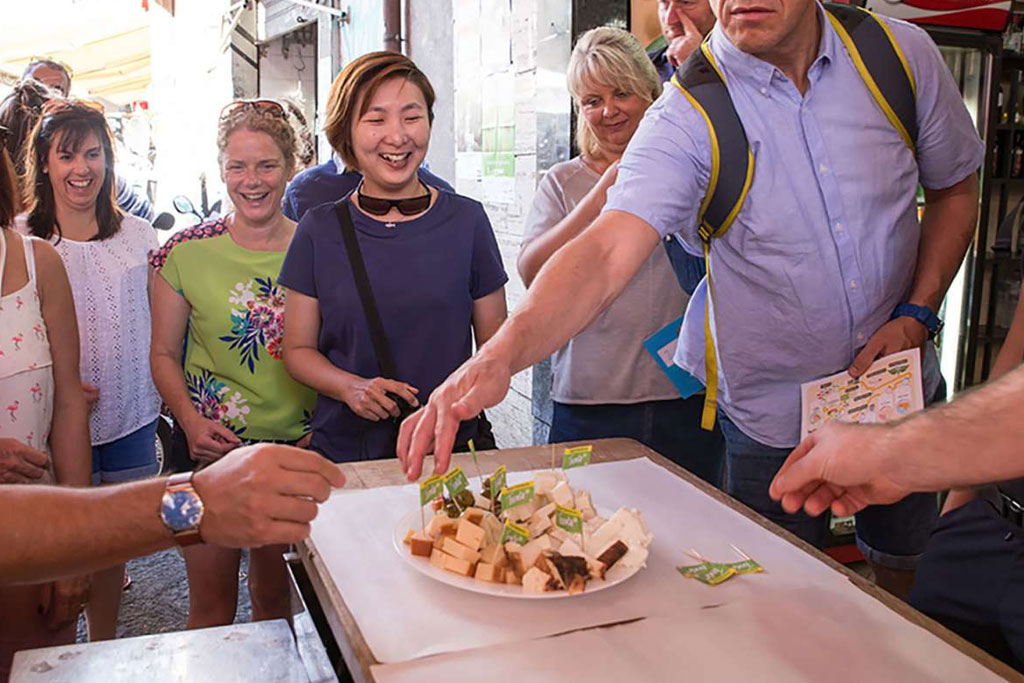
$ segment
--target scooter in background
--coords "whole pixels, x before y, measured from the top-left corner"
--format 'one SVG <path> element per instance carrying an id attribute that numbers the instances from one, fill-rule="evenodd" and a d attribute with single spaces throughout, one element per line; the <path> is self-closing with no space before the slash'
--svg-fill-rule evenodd
<path id="1" fill-rule="evenodd" d="M 222 203 L 219 199 L 211 205 L 208 204 L 208 200 L 206 180 L 205 174 L 200 174 L 200 207 L 197 209 L 193 202 L 184 194 L 174 197 L 172 203 L 176 211 L 184 215 L 193 215 L 200 223 L 204 223 L 220 217 Z"/>

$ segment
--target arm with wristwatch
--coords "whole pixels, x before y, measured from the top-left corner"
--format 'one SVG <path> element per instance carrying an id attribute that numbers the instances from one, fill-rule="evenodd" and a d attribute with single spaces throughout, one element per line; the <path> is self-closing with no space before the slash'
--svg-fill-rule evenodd
<path id="1" fill-rule="evenodd" d="M 0 583 L 32 583 L 92 571 L 172 546 L 205 542 L 228 547 L 248 547 L 297 542 L 307 537 L 319 503 L 326 501 L 332 489 L 344 485 L 344 476 L 337 467 L 314 452 L 280 445 L 264 444 L 238 449 L 202 471 L 114 486 L 86 489 L 38 486 L 0 486 L 0 548 Z"/>

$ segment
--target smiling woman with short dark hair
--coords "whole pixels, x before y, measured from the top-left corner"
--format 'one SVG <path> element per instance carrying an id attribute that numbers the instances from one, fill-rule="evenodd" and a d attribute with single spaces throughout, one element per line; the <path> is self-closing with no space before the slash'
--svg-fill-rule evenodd
<path id="1" fill-rule="evenodd" d="M 288 289 L 285 337 L 285 363 L 292 376 L 318 391 L 311 446 L 335 462 L 394 457 L 398 420 L 418 405 L 440 381 L 470 356 L 474 341 L 479 348 L 507 317 L 503 286 L 507 279 L 492 229 L 481 204 L 464 196 L 427 187 L 416 174 L 429 148 L 434 94 L 427 77 L 405 56 L 381 51 L 362 56 L 345 67 L 331 87 L 325 132 L 346 166 L 362 173 L 363 180 L 351 194 L 305 212 L 279 278 Z M 480 448 L 493 444 L 487 422 L 481 415 L 461 423 L 457 441 L 463 448 L 472 437 Z M 381 334 L 374 335 L 367 316 L 372 315 L 361 297 L 353 257 L 363 260 L 370 292 L 381 322 Z"/>

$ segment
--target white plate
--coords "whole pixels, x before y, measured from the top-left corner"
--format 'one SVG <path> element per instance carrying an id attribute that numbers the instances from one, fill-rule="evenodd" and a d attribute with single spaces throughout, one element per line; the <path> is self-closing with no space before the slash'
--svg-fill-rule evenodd
<path id="1" fill-rule="evenodd" d="M 578 597 L 610 588 L 628 579 L 638 571 L 640 567 L 626 568 L 616 566 L 606 572 L 605 580 L 593 579 L 587 581 L 585 591 L 571 596 L 566 590 L 550 591 L 539 593 L 527 593 L 518 585 L 492 583 L 456 574 L 439 568 L 431 564 L 428 557 L 413 556 L 404 541 L 409 529 L 419 530 L 421 522 L 419 511 L 413 510 L 400 519 L 393 534 L 393 547 L 406 563 L 417 571 L 437 581 L 465 590 L 477 593 L 502 597 L 524 599 L 555 599 L 567 597 Z M 598 508 L 597 513 L 607 518 L 611 515 Z"/>

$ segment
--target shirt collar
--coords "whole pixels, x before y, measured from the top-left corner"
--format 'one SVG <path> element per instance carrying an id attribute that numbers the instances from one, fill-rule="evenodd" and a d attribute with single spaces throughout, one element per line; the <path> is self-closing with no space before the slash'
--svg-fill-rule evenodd
<path id="1" fill-rule="evenodd" d="M 759 90 L 770 87 L 774 78 L 785 78 L 781 71 L 771 64 L 741 50 L 732 44 L 721 29 L 717 22 L 709 37 L 709 45 L 721 68 L 728 73 L 728 77 L 737 79 Z M 817 58 L 813 61 L 809 71 L 809 77 L 813 82 L 824 66 L 834 61 L 838 38 L 820 3 L 815 3 L 822 29 Z"/>

